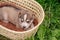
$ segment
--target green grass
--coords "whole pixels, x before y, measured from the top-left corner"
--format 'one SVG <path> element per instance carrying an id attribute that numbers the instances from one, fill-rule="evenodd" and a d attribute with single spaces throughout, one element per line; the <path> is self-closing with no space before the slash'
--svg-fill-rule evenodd
<path id="1" fill-rule="evenodd" d="M 60 40 L 60 1 L 58 0 L 35 0 L 40 4 L 41 4 L 45 12 L 45 18 L 43 22 L 40 26 L 38 30 L 38 31 L 35 36 L 33 36 L 29 39 L 25 39 L 28 40 Z M 6 37 L 0 36 L 0 40 L 8 40 Z"/>

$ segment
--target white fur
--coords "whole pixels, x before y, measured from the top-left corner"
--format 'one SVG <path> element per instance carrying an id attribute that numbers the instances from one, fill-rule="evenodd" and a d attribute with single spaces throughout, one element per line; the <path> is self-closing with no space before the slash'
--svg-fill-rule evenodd
<path id="1" fill-rule="evenodd" d="M 2 11 L 4 20 L 3 21 L 7 23 L 8 23 L 8 17 L 7 10 L 4 8 L 2 8 Z"/>
<path id="2" fill-rule="evenodd" d="M 27 18 L 27 14 L 25 14 L 24 17 L 24 22 Z"/>
<path id="3" fill-rule="evenodd" d="M 7 23 L 10 22 L 16 25 L 17 27 L 18 25 L 18 20 L 17 22 L 18 18 L 18 12 L 15 8 L 11 7 L 2 7 L 0 10 L 1 10 L 0 15 L 3 15 L 1 17 L 2 19 L 0 19 L 1 21 L 3 19 L 3 22 Z"/>
<path id="4" fill-rule="evenodd" d="M 25 29 L 26 29 L 31 25 L 26 22 L 24 22 L 20 24 L 22 25 L 20 26 L 24 27 L 25 25 Z"/>
<path id="5" fill-rule="evenodd" d="M 19 18 L 19 23 L 20 23 L 21 28 L 24 28 L 26 30 L 30 29 L 34 27 L 33 20 L 30 20 L 30 22 L 28 23 L 26 21 L 29 21 L 29 20 L 26 20 L 28 17 L 27 17 L 27 14 L 23 15 L 24 18 L 24 21 L 23 22 L 21 22 L 22 19 L 21 18 Z M 32 26 L 30 27 L 30 26 Z M 24 27 L 25 27 L 25 28 Z"/>

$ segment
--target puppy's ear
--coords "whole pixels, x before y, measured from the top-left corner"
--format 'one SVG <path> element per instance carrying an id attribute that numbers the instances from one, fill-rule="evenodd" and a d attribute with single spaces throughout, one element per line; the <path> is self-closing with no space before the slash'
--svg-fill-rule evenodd
<path id="1" fill-rule="evenodd" d="M 21 15 L 21 12 L 20 11 L 18 17 L 22 16 Z"/>
<path id="2" fill-rule="evenodd" d="M 32 14 L 31 22 L 33 22 L 35 18 L 35 16 L 36 15 Z"/>
<path id="3" fill-rule="evenodd" d="M 33 20 L 35 17 L 35 15 L 33 13 L 32 16 Z"/>

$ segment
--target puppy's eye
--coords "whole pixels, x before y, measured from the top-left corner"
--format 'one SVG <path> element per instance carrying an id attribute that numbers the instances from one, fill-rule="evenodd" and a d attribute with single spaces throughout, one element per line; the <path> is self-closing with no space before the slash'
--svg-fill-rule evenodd
<path id="1" fill-rule="evenodd" d="M 22 22 L 25 20 L 21 19 L 21 23 Z"/>
<path id="2" fill-rule="evenodd" d="M 28 23 L 31 21 L 27 20 L 27 24 Z"/>

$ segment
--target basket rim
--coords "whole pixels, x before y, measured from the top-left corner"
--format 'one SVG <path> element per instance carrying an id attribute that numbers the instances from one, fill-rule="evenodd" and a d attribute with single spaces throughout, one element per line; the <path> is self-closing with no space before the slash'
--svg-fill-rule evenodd
<path id="1" fill-rule="evenodd" d="M 45 14 L 43 9 L 41 5 L 39 5 L 39 3 L 38 4 L 35 0 L 35 4 L 36 2 L 40 7 L 43 13 L 41 14 L 43 14 L 42 17 L 43 17 L 39 23 L 33 28 L 29 30 L 21 32 L 16 31 L 9 29 L 5 27 L 1 27 L 3 26 L 1 24 L 0 27 L 6 30 L 7 31 L 15 33 L 24 33 L 29 32 L 37 28 L 38 26 L 39 28 L 39 26 L 43 21 Z"/>

